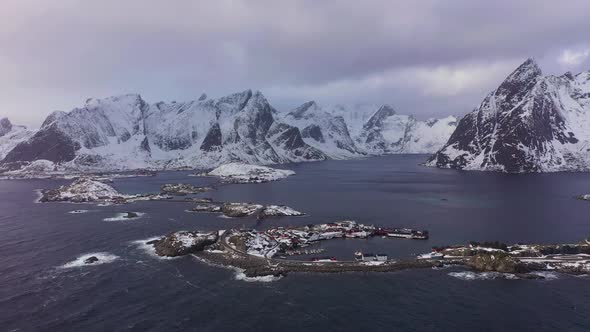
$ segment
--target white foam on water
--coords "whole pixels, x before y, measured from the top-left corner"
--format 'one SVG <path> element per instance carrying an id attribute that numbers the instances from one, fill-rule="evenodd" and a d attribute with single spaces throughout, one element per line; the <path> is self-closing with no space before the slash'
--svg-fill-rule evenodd
<path id="1" fill-rule="evenodd" d="M 74 210 L 67 212 L 70 214 L 82 214 L 90 212 L 88 211 L 90 210 L 85 210 L 81 209 L 79 210 Z"/>
<path id="2" fill-rule="evenodd" d="M 555 272 L 549 271 L 534 271 L 529 274 L 540 276 L 545 278 L 545 280 L 552 280 L 559 279 L 559 274 Z"/>
<path id="3" fill-rule="evenodd" d="M 127 221 L 136 220 L 140 218 L 145 215 L 145 213 L 137 212 L 133 212 L 137 214 L 137 217 L 127 218 L 127 214 L 126 212 L 124 213 L 118 213 L 113 217 L 108 218 L 104 218 L 103 221 Z"/>
<path id="4" fill-rule="evenodd" d="M 270 275 L 254 277 L 247 277 L 244 272 L 245 270 L 238 268 L 233 268 L 236 270 L 236 274 L 234 275 L 234 279 L 237 280 L 248 282 L 274 282 L 279 280 L 282 279 L 282 276 L 276 276 Z"/>
<path id="5" fill-rule="evenodd" d="M 82 255 L 78 257 L 74 260 L 63 265 L 59 268 L 74 268 L 92 266 L 100 265 L 104 264 L 111 263 L 120 258 L 120 257 L 110 253 L 106 252 L 98 252 L 94 253 L 90 253 Z M 91 263 L 86 263 L 83 261 L 93 256 L 99 259 L 97 262 Z"/>
<path id="6" fill-rule="evenodd" d="M 141 240 L 132 241 L 131 244 L 135 245 L 138 249 L 142 250 L 150 256 L 154 258 L 165 260 L 168 260 L 180 258 L 182 256 L 174 257 L 159 256 L 156 252 L 154 245 L 146 243 L 154 240 L 158 240 L 162 238 L 162 236 L 155 236 L 157 237 L 153 237 Z"/>
<path id="7" fill-rule="evenodd" d="M 510 280 L 520 279 L 516 275 L 507 273 L 491 272 L 481 272 L 464 271 L 460 272 L 452 272 L 448 273 L 448 275 L 459 279 L 468 281 L 477 280 L 483 280 L 504 279 L 512 279 Z"/>
<path id="8" fill-rule="evenodd" d="M 234 266 L 218 264 L 214 263 L 202 258 L 195 255 L 191 255 L 196 259 L 203 263 L 208 264 L 206 265 L 217 267 L 234 270 L 236 272 L 233 279 L 248 282 L 273 282 L 282 279 L 282 276 L 273 276 L 271 275 L 255 277 L 248 277 L 244 274 L 245 270 Z"/>
<path id="9" fill-rule="evenodd" d="M 37 195 L 38 196 L 34 199 L 33 203 L 41 203 L 40 201 L 43 196 L 42 189 L 35 189 L 34 191 Z"/>

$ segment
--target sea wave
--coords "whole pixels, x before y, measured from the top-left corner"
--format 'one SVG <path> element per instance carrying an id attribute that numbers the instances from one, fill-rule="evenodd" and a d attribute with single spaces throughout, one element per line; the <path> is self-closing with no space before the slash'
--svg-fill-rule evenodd
<path id="1" fill-rule="evenodd" d="M 518 279 L 517 275 L 507 273 L 491 272 L 481 272 L 464 271 L 460 272 L 452 272 L 448 273 L 448 275 L 458 279 L 470 281 L 475 280 L 481 280 L 504 279 Z"/>
<path id="2" fill-rule="evenodd" d="M 78 257 L 74 260 L 67 263 L 59 267 L 62 268 L 74 268 L 99 265 L 111 263 L 120 258 L 119 256 L 106 252 L 97 252 L 95 253 L 90 253 L 82 255 Z M 99 259 L 97 262 L 91 263 L 85 263 L 85 260 L 93 256 Z"/>
<path id="3" fill-rule="evenodd" d="M 81 209 L 79 210 L 74 210 L 67 212 L 70 214 L 82 214 L 90 212 L 88 211 L 90 210 L 85 210 Z"/>
<path id="4" fill-rule="evenodd" d="M 156 253 L 155 247 L 152 245 L 146 243 L 154 240 L 158 240 L 162 238 L 162 236 L 157 236 L 153 237 L 141 240 L 132 241 L 131 244 L 136 246 L 138 249 L 142 250 L 150 256 L 154 258 L 156 258 L 164 260 L 170 260 L 180 258 L 181 256 L 176 257 L 172 257 L 160 256 Z"/>
<path id="5" fill-rule="evenodd" d="M 133 217 L 129 218 L 125 216 L 127 216 L 127 212 L 124 213 L 118 213 L 113 217 L 108 218 L 104 218 L 103 221 L 125 221 L 136 220 L 144 216 L 145 214 L 146 213 L 137 212 L 133 212 L 137 214 L 137 217 Z"/>

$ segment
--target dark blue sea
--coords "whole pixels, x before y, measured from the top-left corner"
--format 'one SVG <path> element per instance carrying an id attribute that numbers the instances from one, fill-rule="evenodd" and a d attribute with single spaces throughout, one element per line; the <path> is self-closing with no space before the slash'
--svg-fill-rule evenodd
<path id="1" fill-rule="evenodd" d="M 309 216 L 263 220 L 221 218 L 214 214 L 197 214 L 184 212 L 191 204 L 177 202 L 138 202 L 130 205 L 100 207 L 93 205 L 58 203 L 35 203 L 36 189 L 58 187 L 68 180 L 36 180 L 0 181 L 0 330 L 13 331 L 424 331 L 590 331 L 590 277 L 555 275 L 545 280 L 467 279 L 460 277 L 462 269 L 412 270 L 390 273 L 294 274 L 273 282 L 252 282 L 236 279 L 236 270 L 208 265 L 191 256 L 174 259 L 156 258 L 135 242 L 179 230 L 210 230 L 249 227 L 260 229 L 282 225 L 290 226 L 350 219 L 381 226 L 403 226 L 430 230 L 431 238 L 426 241 L 374 238 L 367 240 L 340 239 L 321 243 L 327 254 L 349 260 L 355 250 L 382 252 L 394 257 L 408 257 L 429 251 L 432 246 L 465 243 L 471 240 L 483 241 L 564 243 L 580 241 L 590 234 L 590 202 L 575 200 L 576 195 L 590 192 L 590 174 L 563 173 L 555 174 L 513 175 L 433 169 L 419 166 L 426 156 L 399 155 L 348 161 L 331 161 L 277 166 L 296 171 L 296 175 L 282 181 L 248 185 L 223 185 L 204 195 L 217 200 L 285 204 L 304 212 Z M 189 177 L 187 172 L 163 172 L 154 177 L 116 179 L 112 186 L 125 193 L 158 192 L 161 184 L 179 182 L 203 185 L 215 182 L 212 178 Z M 94 266 L 82 266 L 73 262 L 82 255 L 95 253 L 113 258 L 112 262 Z M 103 221 L 125 210 L 146 213 L 139 220 Z M 84 214 L 67 213 L 78 209 L 90 210 Z"/>

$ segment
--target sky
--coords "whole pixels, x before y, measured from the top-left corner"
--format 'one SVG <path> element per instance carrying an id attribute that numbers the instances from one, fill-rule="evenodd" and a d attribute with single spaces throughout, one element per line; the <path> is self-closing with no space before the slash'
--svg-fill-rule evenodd
<path id="1" fill-rule="evenodd" d="M 105 0 L 98 1 L 52 0 L 3 0 L 0 16 L 0 117 L 7 116 L 15 123 L 36 127 L 50 112 L 82 106 L 88 97 L 99 98 L 128 93 L 139 93 L 148 102 L 194 100 L 204 92 L 213 98 L 248 89 L 260 90 L 277 110 L 289 110 L 311 99 L 321 104 L 391 104 L 399 113 L 412 114 L 421 119 L 467 114 L 511 72 L 530 56 L 536 59 L 544 73 L 561 75 L 567 71 L 578 72 L 590 69 L 590 1 L 517 1 L 474 1 L 470 0 L 438 1 L 345 0 L 335 1 L 217 0 L 213 1 Z"/>

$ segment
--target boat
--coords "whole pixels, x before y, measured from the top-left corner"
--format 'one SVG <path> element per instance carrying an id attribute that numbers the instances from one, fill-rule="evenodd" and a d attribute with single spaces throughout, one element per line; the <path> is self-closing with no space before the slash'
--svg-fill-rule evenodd
<path id="1" fill-rule="evenodd" d="M 408 228 L 401 228 L 399 229 L 393 229 L 387 232 L 387 236 L 392 237 L 400 238 L 415 239 L 428 239 L 429 235 L 428 231 L 424 230 L 416 230 Z"/>

